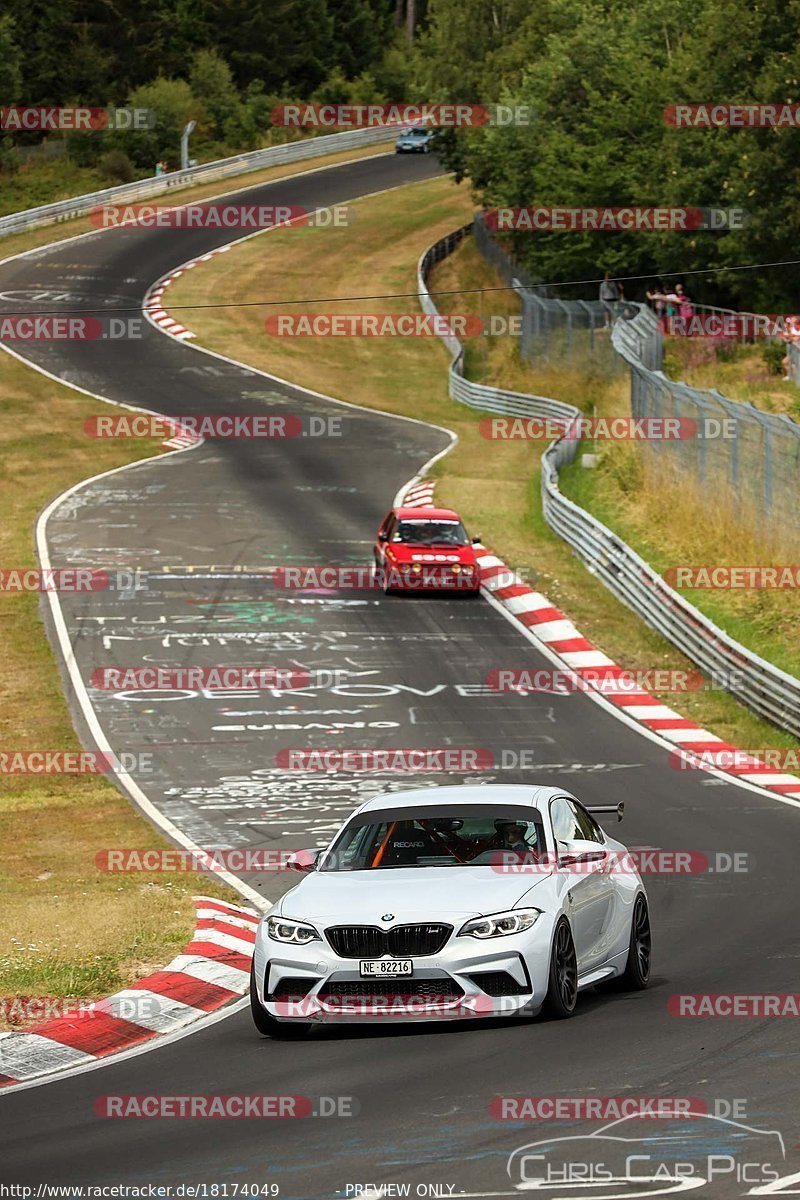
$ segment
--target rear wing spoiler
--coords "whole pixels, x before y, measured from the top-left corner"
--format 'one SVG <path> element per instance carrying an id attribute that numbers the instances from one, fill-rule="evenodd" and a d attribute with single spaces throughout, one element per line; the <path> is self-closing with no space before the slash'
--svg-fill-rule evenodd
<path id="1" fill-rule="evenodd" d="M 595 815 L 601 815 L 616 814 L 618 822 L 623 820 L 624 812 L 624 801 L 615 805 L 599 806 L 586 806 L 589 813 Z"/>

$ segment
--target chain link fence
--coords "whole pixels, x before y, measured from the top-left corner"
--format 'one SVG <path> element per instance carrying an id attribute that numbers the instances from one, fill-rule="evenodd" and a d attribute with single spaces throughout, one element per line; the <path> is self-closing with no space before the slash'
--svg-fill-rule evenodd
<path id="1" fill-rule="evenodd" d="M 473 221 L 473 234 L 480 253 L 498 272 L 507 284 L 513 287 L 520 298 L 522 323 L 519 352 L 524 360 L 541 364 L 562 363 L 585 366 L 588 359 L 599 374 L 614 374 L 625 368 L 611 343 L 611 332 L 615 318 L 635 315 L 640 306 L 623 301 L 611 303 L 600 301 L 563 301 L 552 294 L 552 289 L 537 280 L 501 246 L 486 226 L 482 214 L 478 213 Z"/>
<path id="2" fill-rule="evenodd" d="M 615 363 L 628 363 L 631 375 L 631 408 L 634 418 L 678 418 L 682 436 L 675 439 L 651 439 L 641 443 L 658 464 L 701 488 L 717 506 L 722 500 L 742 519 L 762 531 L 800 539 L 800 426 L 787 416 L 764 412 L 745 402 L 732 401 L 713 389 L 699 389 L 671 379 L 662 372 L 664 340 L 656 316 L 646 305 L 627 303 L 612 306 L 599 302 L 554 300 L 497 242 L 478 215 L 473 225 L 477 248 L 509 284 L 519 290 L 523 314 L 520 352 L 527 361 L 581 362 L 612 371 Z M 789 345 L 790 376 L 800 383 L 800 346 Z M 732 311 L 694 306 L 695 312 L 728 314 Z M 612 316 L 611 329 L 600 324 Z"/>
<path id="3" fill-rule="evenodd" d="M 800 385 L 800 346 L 795 342 L 790 342 L 788 349 L 788 373 L 789 377 L 795 384 Z"/>
<path id="4" fill-rule="evenodd" d="M 652 345 L 662 340 L 654 314 L 644 309 L 632 320 L 616 322 L 612 339 L 618 352 L 631 367 L 631 407 L 633 417 L 681 418 L 685 436 L 675 440 L 651 440 L 643 443 L 656 461 L 694 482 L 717 503 L 724 500 L 744 520 L 761 528 L 800 538 L 800 427 L 789 416 L 767 413 L 745 402 L 731 401 L 715 389 L 701 390 L 670 379 L 663 372 L 648 365 L 658 357 Z"/>

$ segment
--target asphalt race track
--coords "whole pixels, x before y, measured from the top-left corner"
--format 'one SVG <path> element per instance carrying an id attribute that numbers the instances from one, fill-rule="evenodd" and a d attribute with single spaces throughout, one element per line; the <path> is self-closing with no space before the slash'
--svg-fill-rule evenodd
<path id="1" fill-rule="evenodd" d="M 748 872 L 649 877 L 655 977 L 649 990 L 633 995 L 598 990 L 584 995 L 572 1021 L 324 1031 L 300 1043 L 259 1040 L 246 1009 L 156 1049 L 75 1076 L 0 1096 L 0 1180 L 10 1184 L 276 1184 L 285 1198 L 354 1196 L 353 1184 L 377 1184 L 441 1185 L 440 1196 L 515 1194 L 505 1163 L 512 1150 L 537 1139 L 591 1133 L 598 1122 L 510 1123 L 489 1114 L 495 1096 L 691 1096 L 707 1103 L 738 1100 L 746 1125 L 783 1134 L 786 1158 L 772 1163 L 782 1177 L 800 1171 L 800 1041 L 790 1020 L 678 1019 L 667 1012 L 672 993 L 785 993 L 797 990 L 797 845 L 800 811 L 767 795 L 668 766 L 667 751 L 583 696 L 505 695 L 484 687 L 491 668 L 549 665 L 507 619 L 482 599 L 385 597 L 371 590 L 298 593 L 265 589 L 256 572 L 272 565 L 369 562 L 373 533 L 399 487 L 449 442 L 442 430 L 330 404 L 252 372 L 213 359 L 146 326 L 141 341 L 19 343 L 27 358 L 66 381 L 112 400 L 172 415 L 269 412 L 337 418 L 339 435 L 272 440 L 222 439 L 88 483 L 52 514 L 47 527 L 52 565 L 137 566 L 146 587 L 62 597 L 82 678 L 101 666 L 265 664 L 339 673 L 330 682 L 289 695 L 176 693 L 172 696 L 90 691 L 101 724 L 114 750 L 152 754 L 153 768 L 135 780 L 160 811 L 202 846 L 295 847 L 320 845 L 361 797 L 400 785 L 396 776 L 299 774 L 278 768 L 275 755 L 284 747 L 486 747 L 500 766 L 474 779 L 561 783 L 591 804 L 627 801 L 622 837 L 628 845 L 748 853 Z M 0 266 L 0 311 L 83 309 L 134 312 L 155 278 L 232 237 L 224 232 L 128 229 L 83 238 Z M 292 1120 L 114 1120 L 94 1115 L 100 1095 L 265 1093 L 354 1098 L 355 1116 Z M 240 199 L 317 207 L 431 176 L 436 161 L 388 155 L 242 191 Z M 716 1122 L 698 1119 L 671 1128 L 671 1154 L 736 1152 L 738 1134 Z M 697 1195 L 743 1196 L 754 1183 L 729 1172 Z M 269 898 L 286 889 L 286 876 L 266 873 L 246 880 Z M 280 296 L 280 279 L 265 278 L 264 296 Z M 625 1136 L 652 1138 L 653 1120 Z M 534 770 L 519 767 L 521 752 L 533 756 Z M 455 782 L 432 774 L 413 784 Z M 573 1186 L 547 1195 L 587 1195 Z"/>

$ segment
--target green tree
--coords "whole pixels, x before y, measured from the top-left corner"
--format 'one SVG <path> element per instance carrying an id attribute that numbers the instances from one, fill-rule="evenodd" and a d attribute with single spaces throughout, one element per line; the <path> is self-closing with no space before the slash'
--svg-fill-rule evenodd
<path id="1" fill-rule="evenodd" d="M 206 118 L 207 132 L 219 139 L 224 137 L 226 129 L 241 130 L 244 120 L 243 103 L 234 84 L 231 70 L 219 54 L 211 50 L 201 50 L 194 56 L 189 74 L 189 85 L 195 97 L 201 102 Z"/>
<path id="2" fill-rule="evenodd" d="M 336 65 L 349 80 L 369 71 L 380 61 L 387 43 L 392 40 L 394 26 L 391 6 L 379 0 L 326 0 L 331 23 Z"/>
<path id="3" fill-rule="evenodd" d="M 20 50 L 15 38 L 15 23 L 9 15 L 0 16 L 0 94 L 3 98 L 3 104 L 13 104 L 21 99 L 20 94 L 22 82 L 21 62 L 22 58 Z"/>
<path id="4" fill-rule="evenodd" d="M 157 161 L 166 161 L 173 170 L 180 166 L 180 143 L 182 130 L 189 120 L 203 121 L 205 116 L 202 104 L 194 95 L 186 80 L 159 78 L 150 83 L 134 90 L 128 100 L 129 106 L 151 110 L 156 120 L 152 129 L 117 132 L 109 135 L 110 145 L 124 150 L 138 167 L 152 171 Z"/>

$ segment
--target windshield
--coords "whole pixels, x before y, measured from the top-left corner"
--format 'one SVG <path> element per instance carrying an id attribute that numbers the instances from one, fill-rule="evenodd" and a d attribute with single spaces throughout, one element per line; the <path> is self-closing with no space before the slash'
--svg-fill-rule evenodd
<path id="1" fill-rule="evenodd" d="M 416 519 L 414 520 L 401 520 L 392 538 L 393 542 L 428 546 L 436 544 L 455 545 L 468 545 L 469 539 L 463 524 L 457 520 L 446 520 Z"/>
<path id="2" fill-rule="evenodd" d="M 546 853 L 540 814 L 531 808 L 507 810 L 494 807 L 477 812 L 468 809 L 431 811 L 415 814 L 400 810 L 394 813 L 367 813 L 346 825 L 320 864 L 321 871 L 351 871 L 417 867 L 497 866 L 514 858 L 520 862 L 536 862 Z"/>

